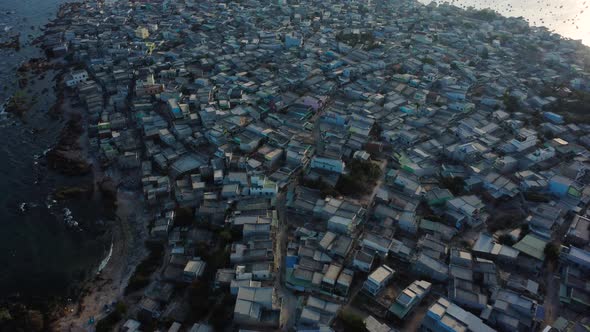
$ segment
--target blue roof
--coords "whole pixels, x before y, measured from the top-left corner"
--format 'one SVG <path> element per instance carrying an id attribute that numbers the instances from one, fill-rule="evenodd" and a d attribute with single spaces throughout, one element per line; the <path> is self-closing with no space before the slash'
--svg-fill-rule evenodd
<path id="1" fill-rule="evenodd" d="M 544 320 L 545 316 L 545 311 L 544 306 L 540 305 L 538 305 L 537 308 L 535 315 L 536 319 L 540 321 Z"/>
<path id="2" fill-rule="evenodd" d="M 294 267 L 298 262 L 299 257 L 297 256 L 291 256 L 287 255 L 285 260 L 286 268 L 294 268 Z"/>

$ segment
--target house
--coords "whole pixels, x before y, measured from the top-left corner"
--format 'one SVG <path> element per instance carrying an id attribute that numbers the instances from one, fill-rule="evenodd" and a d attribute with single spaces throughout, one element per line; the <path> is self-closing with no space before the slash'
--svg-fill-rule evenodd
<path id="1" fill-rule="evenodd" d="M 471 226 L 479 225 L 485 221 L 485 217 L 483 213 L 482 213 L 485 206 L 481 200 L 474 195 L 465 196 L 457 197 L 446 202 L 446 206 L 448 210 L 452 212 L 456 212 L 458 216 L 451 215 L 457 223 L 458 229 L 462 224 L 467 224 Z"/>
<path id="2" fill-rule="evenodd" d="M 298 48 L 302 46 L 303 41 L 302 37 L 294 34 L 286 34 L 285 37 L 285 47 L 288 48 Z"/>
<path id="3" fill-rule="evenodd" d="M 183 280 L 187 282 L 191 282 L 199 278 L 204 273 L 206 265 L 206 263 L 198 258 L 199 259 L 195 259 L 188 261 L 184 268 L 183 273 Z"/>
<path id="4" fill-rule="evenodd" d="M 140 302 L 138 306 L 139 310 L 138 315 L 141 321 L 151 321 L 151 319 L 158 319 L 162 313 L 160 304 L 156 301 L 147 297 L 143 297 Z"/>
<path id="5" fill-rule="evenodd" d="M 85 70 L 78 70 L 66 75 L 65 80 L 66 86 L 70 87 L 74 87 L 83 82 L 86 82 L 88 79 L 88 72 Z"/>
<path id="6" fill-rule="evenodd" d="M 589 244 L 590 238 L 590 219 L 584 216 L 579 215 L 575 215 L 566 235 L 566 240 L 567 242 L 579 247 L 583 247 Z"/>
<path id="7" fill-rule="evenodd" d="M 347 269 L 343 269 L 338 278 L 335 286 L 334 293 L 341 296 L 348 296 L 349 291 L 352 284 L 354 272 L 351 270 Z"/>
<path id="8" fill-rule="evenodd" d="M 480 317 L 490 324 L 497 327 L 503 331 L 525 331 L 536 330 L 536 319 L 544 320 L 543 314 L 544 310 L 542 306 L 538 306 L 537 302 L 525 296 L 511 290 L 500 288 L 495 290 L 492 296 L 493 305 L 487 307 L 482 313 Z"/>
<path id="9" fill-rule="evenodd" d="M 388 313 L 398 318 L 403 320 L 422 300 L 430 291 L 432 284 L 429 282 L 422 280 L 416 280 L 402 291 L 395 300 L 389 308 Z"/>
<path id="10" fill-rule="evenodd" d="M 179 332 L 181 328 L 181 324 L 177 322 L 173 322 L 173 323 L 169 329 L 168 328 L 168 332 Z"/>
<path id="11" fill-rule="evenodd" d="M 386 265 L 382 265 L 370 274 L 366 280 L 363 285 L 363 290 L 374 296 L 376 296 L 387 284 L 393 277 L 395 273 L 393 269 Z"/>
<path id="12" fill-rule="evenodd" d="M 423 319 L 420 327 L 420 331 L 425 332 L 445 331 L 454 332 L 495 332 L 496 330 L 487 325 L 479 318 L 471 313 L 466 311 L 459 306 L 441 297 L 434 304 L 430 306 L 426 314 Z"/>
<path id="13" fill-rule="evenodd" d="M 537 137 L 536 133 L 532 130 L 526 129 L 521 129 L 518 133 L 516 137 L 510 140 L 509 144 L 511 144 L 513 148 L 516 152 L 521 152 L 535 146 L 537 143 Z"/>
<path id="14" fill-rule="evenodd" d="M 495 242 L 494 238 L 490 235 L 485 233 L 480 233 L 477 239 L 472 248 L 472 251 L 475 255 L 491 259 L 498 259 L 506 263 L 511 264 L 516 264 L 519 257 L 519 251 L 512 247 L 507 245 L 503 245 Z"/>
<path id="15" fill-rule="evenodd" d="M 132 319 L 128 319 L 123 325 L 121 329 L 122 332 L 138 332 L 140 331 L 141 323 L 138 321 Z"/>
<path id="16" fill-rule="evenodd" d="M 574 266 L 574 265 L 569 264 L 561 268 L 561 279 L 559 293 L 559 298 L 561 303 L 570 309 L 579 312 L 587 312 L 590 307 L 590 293 L 587 288 L 586 276 L 588 272 Z"/>
<path id="17" fill-rule="evenodd" d="M 572 186 L 574 182 L 573 180 L 567 177 L 560 175 L 554 175 L 549 181 L 549 191 L 553 194 L 561 197 L 565 196 L 570 193 Z"/>
<path id="18" fill-rule="evenodd" d="M 392 244 L 390 248 L 390 254 L 391 256 L 406 262 L 410 262 L 412 255 L 412 251 L 414 250 L 400 241 L 393 239 Z"/>
<path id="19" fill-rule="evenodd" d="M 438 187 L 436 187 L 431 190 L 427 191 L 425 195 L 424 194 L 424 199 L 430 207 L 431 206 L 438 206 L 445 205 L 445 203 L 449 200 L 454 198 L 453 194 L 447 189 L 442 189 Z"/>
<path id="20" fill-rule="evenodd" d="M 546 239 L 550 239 L 554 228 L 561 224 L 561 209 L 552 206 L 548 204 L 541 204 L 531 209 L 532 214 L 526 218 L 530 229 L 534 234 Z"/>
<path id="21" fill-rule="evenodd" d="M 238 197 L 240 193 L 239 186 L 238 184 L 225 184 L 227 185 L 223 185 L 221 193 L 221 198 L 232 199 Z"/>
<path id="22" fill-rule="evenodd" d="M 418 224 L 415 212 L 411 212 L 405 211 L 400 214 L 398 220 L 398 228 L 403 231 L 407 233 L 414 234 L 416 234 L 418 229 Z"/>
<path id="23" fill-rule="evenodd" d="M 495 172 L 492 172 L 484 177 L 483 182 L 484 187 L 493 198 L 497 199 L 505 197 L 513 198 L 520 192 L 518 186 L 507 178 Z"/>
<path id="24" fill-rule="evenodd" d="M 138 27 L 135 31 L 135 36 L 138 38 L 142 39 L 146 39 L 148 38 L 150 34 L 148 29 L 144 27 Z"/>
<path id="25" fill-rule="evenodd" d="M 419 229 L 426 233 L 435 235 L 443 240 L 448 241 L 452 239 L 458 232 L 456 228 L 450 227 L 440 222 L 434 222 L 430 220 L 426 219 L 420 219 Z"/>
<path id="26" fill-rule="evenodd" d="M 355 220 L 351 218 L 348 218 L 340 216 L 334 215 L 328 219 L 328 230 L 341 234 L 350 234 L 355 231 L 356 225 Z"/>
<path id="27" fill-rule="evenodd" d="M 310 295 L 307 299 L 306 304 L 304 305 L 297 323 L 301 327 L 300 330 L 315 331 L 322 331 L 322 327 L 327 327 L 331 325 L 337 314 L 341 306 L 336 303 L 320 299 Z"/>
<path id="28" fill-rule="evenodd" d="M 423 189 L 418 181 L 418 177 L 410 173 L 404 171 L 400 171 L 390 170 L 386 175 L 386 182 L 390 185 L 395 189 L 400 192 L 411 197 L 419 197 L 422 195 Z"/>
<path id="29" fill-rule="evenodd" d="M 393 240 L 384 237 L 378 234 L 371 232 L 366 232 L 363 237 L 362 244 L 363 248 L 371 250 L 377 253 L 382 257 L 386 256 L 389 252 Z"/>
<path id="30" fill-rule="evenodd" d="M 340 159 L 330 158 L 328 157 L 314 156 L 311 161 L 311 168 L 321 169 L 324 170 L 340 174 L 344 173 L 345 163 Z"/>
<path id="31" fill-rule="evenodd" d="M 542 263 L 545 257 L 544 251 L 545 247 L 549 241 L 540 238 L 532 234 L 528 234 L 512 247 L 517 250 L 522 254 L 526 255 L 535 259 Z"/>
<path id="32" fill-rule="evenodd" d="M 565 248 L 562 256 L 563 256 L 562 260 L 566 262 L 570 266 L 572 266 L 586 272 L 590 271 L 590 251 L 581 249 L 574 246 L 570 246 L 569 248 Z"/>
<path id="33" fill-rule="evenodd" d="M 234 321 L 239 325 L 255 325 L 274 327 L 278 325 L 278 320 L 280 311 L 274 301 L 274 289 L 270 287 L 239 287 L 234 310 Z"/>
<path id="34" fill-rule="evenodd" d="M 191 328 L 188 332 L 213 332 L 213 328 L 209 325 L 202 323 L 195 323 Z"/>
<path id="35" fill-rule="evenodd" d="M 374 256 L 375 256 L 374 252 L 369 249 L 364 249 L 364 248 L 357 251 L 353 259 L 353 266 L 359 270 L 367 273 L 371 271 L 374 260 Z"/>
<path id="36" fill-rule="evenodd" d="M 442 261 L 446 260 L 448 252 L 448 248 L 446 243 L 429 234 L 427 234 L 418 240 L 417 248 L 420 252 L 437 260 L 441 260 Z"/>
<path id="37" fill-rule="evenodd" d="M 266 196 L 271 197 L 276 196 L 279 190 L 277 183 L 273 181 L 266 177 L 260 176 L 251 176 L 251 183 L 250 190 L 249 192 L 251 196 Z"/>
<path id="38" fill-rule="evenodd" d="M 321 279 L 321 285 L 322 290 L 329 292 L 334 292 L 338 278 L 343 269 L 344 268 L 340 265 L 334 263 L 328 265 L 326 271 Z"/>
<path id="39" fill-rule="evenodd" d="M 413 259 L 412 263 L 413 272 L 421 276 L 429 278 L 435 281 L 443 282 L 448 280 L 448 276 L 449 272 L 448 266 L 439 260 L 433 258 L 421 252 L 418 256 Z"/>
<path id="40" fill-rule="evenodd" d="M 387 325 L 387 324 L 379 322 L 376 318 L 370 315 L 364 320 L 365 327 L 368 332 L 394 332 L 396 331 Z"/>
<path id="41" fill-rule="evenodd" d="M 488 298 L 482 291 L 482 290 L 478 285 L 474 283 L 473 272 L 472 268 L 455 265 L 449 265 L 451 277 L 448 294 L 450 300 L 459 305 L 470 310 L 479 311 L 483 310 L 486 306 Z"/>

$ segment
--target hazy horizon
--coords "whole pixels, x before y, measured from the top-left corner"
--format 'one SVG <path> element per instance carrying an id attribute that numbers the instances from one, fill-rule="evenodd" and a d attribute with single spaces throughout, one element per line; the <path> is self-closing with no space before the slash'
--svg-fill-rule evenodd
<path id="1" fill-rule="evenodd" d="M 545 26 L 554 32 L 571 39 L 580 40 L 586 45 L 590 46 L 590 0 L 563 0 L 559 1 L 545 0 L 496 0 L 492 1 L 472 0 L 458 0 L 446 1 L 438 0 L 434 2 L 441 3 L 448 2 L 459 7 L 473 7 L 477 9 L 489 8 L 494 10 L 505 16 L 519 17 L 522 16 L 533 26 Z M 425 4 L 432 2 L 431 0 L 418 0 Z"/>

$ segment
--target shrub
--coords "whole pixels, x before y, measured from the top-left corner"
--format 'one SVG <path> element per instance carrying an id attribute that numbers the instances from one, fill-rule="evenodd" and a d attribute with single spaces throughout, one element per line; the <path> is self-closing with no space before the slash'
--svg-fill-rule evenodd
<path id="1" fill-rule="evenodd" d="M 128 284 L 125 290 L 125 294 L 128 294 L 138 290 L 142 289 L 147 286 L 150 282 L 151 274 L 157 270 L 161 265 L 164 253 L 163 246 L 160 244 L 153 244 L 148 246 L 150 252 L 147 258 L 142 261 L 136 268 L 133 274 L 130 279 Z"/>
<path id="2" fill-rule="evenodd" d="M 122 317 L 120 313 L 116 311 L 114 311 L 99 321 L 96 325 L 96 332 L 110 332 L 114 330 L 114 326 L 122 319 Z"/>

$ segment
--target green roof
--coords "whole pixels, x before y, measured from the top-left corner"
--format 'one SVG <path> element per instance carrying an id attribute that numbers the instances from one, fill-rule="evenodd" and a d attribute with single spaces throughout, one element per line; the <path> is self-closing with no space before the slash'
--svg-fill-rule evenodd
<path id="1" fill-rule="evenodd" d="M 517 250 L 532 257 L 536 258 L 540 260 L 544 260 L 545 255 L 544 250 L 548 242 L 533 235 L 529 234 L 512 247 Z"/>

